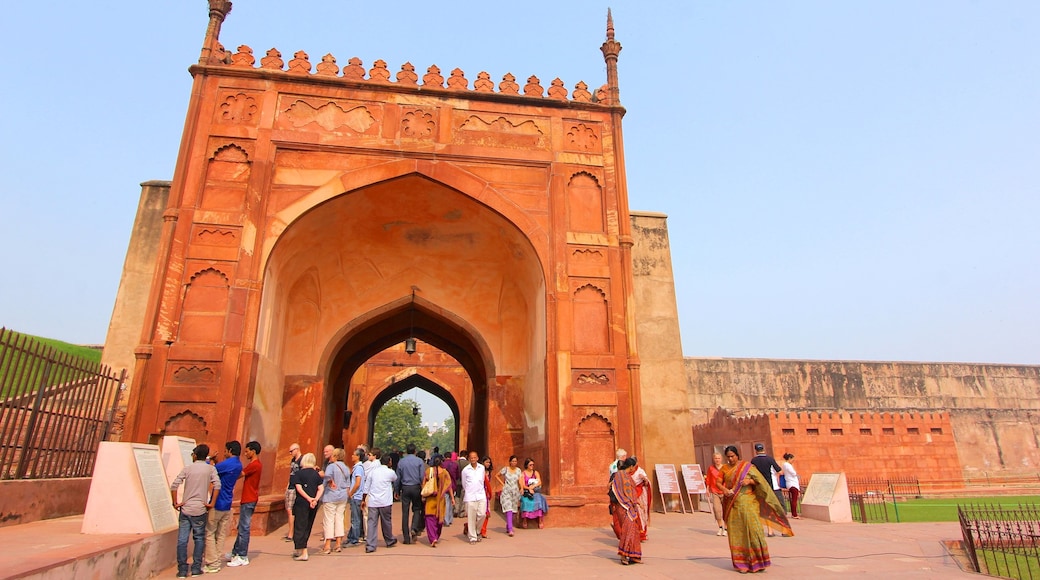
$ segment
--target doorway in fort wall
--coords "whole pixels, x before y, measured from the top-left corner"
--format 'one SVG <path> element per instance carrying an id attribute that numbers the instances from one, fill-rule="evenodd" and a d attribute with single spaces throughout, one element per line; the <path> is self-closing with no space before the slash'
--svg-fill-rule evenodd
<path id="1" fill-rule="evenodd" d="M 272 245 L 264 272 L 259 316 L 256 381 L 251 408 L 250 428 L 281 448 L 298 441 L 304 449 L 320 449 L 325 443 L 350 449 L 371 441 L 376 412 L 387 400 L 418 385 L 446 402 L 457 418 L 459 446 L 497 457 L 531 456 L 542 462 L 547 459 L 546 288 L 541 261 L 523 232 L 507 218 L 470 196 L 421 174 L 408 174 L 342 192 L 298 213 Z M 392 371 L 373 378 L 373 360 L 389 357 Z M 411 355 L 402 346 L 407 338 L 416 338 L 422 347 Z M 287 466 L 278 462 L 274 482 L 287 478 Z M 463 377 L 438 378 L 452 368 Z"/>

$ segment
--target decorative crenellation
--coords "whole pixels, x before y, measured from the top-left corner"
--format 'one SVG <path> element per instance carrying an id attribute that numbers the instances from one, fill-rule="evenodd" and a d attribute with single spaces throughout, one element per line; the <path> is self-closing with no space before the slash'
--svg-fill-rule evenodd
<path id="1" fill-rule="evenodd" d="M 448 91 L 471 91 L 487 93 L 495 93 L 495 84 L 486 70 L 479 73 L 471 88 L 464 72 L 459 67 L 452 70 L 446 80 L 437 65 L 430 65 L 420 81 L 414 65 L 409 62 L 403 64 L 400 71 L 392 76 L 385 61 L 376 59 L 367 75 L 362 61 L 357 57 L 353 57 L 340 69 L 334 56 L 330 53 L 323 56 L 315 68 L 304 50 L 295 52 L 287 65 L 280 51 L 274 48 L 268 50 L 257 68 L 253 49 L 246 45 L 240 45 L 235 53 L 225 54 L 222 47 L 217 47 L 218 57 L 209 58 L 208 65 L 277 71 L 295 75 L 335 78 L 355 82 L 365 82 Z M 567 101 L 568 96 L 564 81 L 559 78 L 552 79 L 547 92 L 536 75 L 528 77 L 525 85 L 520 85 L 513 74 L 506 73 L 498 85 L 498 94 L 561 101 Z M 595 95 L 589 91 L 586 83 L 579 80 L 568 99 L 577 102 L 606 104 L 606 87 L 597 90 Z"/>
<path id="2" fill-rule="evenodd" d="M 950 415 L 946 412 L 918 412 L 914 411 L 898 412 L 815 411 L 802 411 L 766 412 L 748 416 L 736 417 L 721 407 L 715 411 L 708 423 L 693 426 L 695 430 L 726 425 L 733 425 L 744 428 L 768 428 L 771 420 L 780 421 L 785 425 L 802 423 L 816 425 L 821 423 L 844 422 L 850 425 L 904 423 L 910 422 L 919 423 L 923 426 L 950 424 Z"/>

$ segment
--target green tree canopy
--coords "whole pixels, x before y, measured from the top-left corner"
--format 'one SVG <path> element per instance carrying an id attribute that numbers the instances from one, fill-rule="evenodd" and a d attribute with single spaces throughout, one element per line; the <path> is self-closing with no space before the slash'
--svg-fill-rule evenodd
<path id="1" fill-rule="evenodd" d="M 454 417 L 449 417 L 445 422 L 443 427 L 433 432 L 431 436 L 430 447 L 438 447 L 443 452 L 450 449 L 453 450 L 456 444 L 456 429 Z"/>
<path id="2" fill-rule="evenodd" d="M 417 414 L 413 414 L 413 401 L 404 399 L 400 395 L 386 402 L 376 415 L 373 437 L 374 446 L 386 451 L 390 451 L 395 449 L 404 450 L 409 443 L 414 443 L 418 449 L 424 449 L 428 447 L 430 438 L 427 430 L 422 427 L 422 416 L 421 411 Z"/>

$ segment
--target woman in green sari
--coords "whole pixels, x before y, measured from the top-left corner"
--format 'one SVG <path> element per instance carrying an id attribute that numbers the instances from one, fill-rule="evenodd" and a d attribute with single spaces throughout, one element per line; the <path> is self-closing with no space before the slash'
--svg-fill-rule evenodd
<path id="1" fill-rule="evenodd" d="M 731 557 L 734 568 L 740 573 L 761 572 L 771 565 L 763 524 L 777 530 L 786 535 L 794 535 L 782 508 L 772 490 L 772 484 L 750 462 L 741 461 L 738 449 L 734 446 L 727 446 L 724 453 L 728 463 L 720 469 L 719 487 L 724 492 L 723 513 L 728 529 Z"/>

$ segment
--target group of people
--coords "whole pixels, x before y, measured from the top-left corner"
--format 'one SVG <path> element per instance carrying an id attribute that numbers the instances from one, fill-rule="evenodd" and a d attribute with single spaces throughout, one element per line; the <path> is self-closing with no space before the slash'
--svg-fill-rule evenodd
<path id="1" fill-rule="evenodd" d="M 410 444 L 403 455 L 385 454 L 379 449 L 359 446 L 352 456 L 353 466 L 344 464 L 345 451 L 326 445 L 324 466 L 319 468 L 314 453 L 302 454 L 297 443 L 288 448 L 291 455 L 289 484 L 286 491 L 285 503 L 289 518 L 289 534 L 284 538 L 294 544 L 293 558 L 298 561 L 309 560 L 307 544 L 319 509 L 323 511 L 323 554 L 341 552 L 343 548 L 357 546 L 364 540 L 366 553 L 376 552 L 379 535 L 388 549 L 399 542 L 392 529 L 392 505 L 400 500 L 403 544 L 415 544 L 424 532 L 432 548 L 441 540 L 444 526 L 450 526 L 455 516 L 465 516 L 464 533 L 472 545 L 487 537 L 488 518 L 494 500 L 491 459 L 474 451 L 442 454 L 436 448 L 427 460 L 425 452 Z M 494 475 L 501 488 L 500 500 L 507 524 L 507 535 L 514 536 L 513 515 L 519 513 L 522 528 L 531 520 L 541 527 L 548 507 L 541 490 L 541 476 L 529 458 L 520 470 L 516 456 L 511 456 L 508 465 Z M 343 523 L 349 505 L 350 525 Z"/>
<path id="2" fill-rule="evenodd" d="M 733 567 L 740 573 L 762 572 L 771 565 L 766 538 L 778 532 L 785 536 L 793 536 L 793 531 L 787 518 L 783 490 L 787 490 L 790 497 L 791 517 L 798 520 L 797 510 L 800 486 L 797 472 L 791 462 L 795 456 L 789 452 L 784 455 L 784 463 L 781 467 L 771 456 L 767 455 L 763 444 L 755 443 L 756 456 L 749 461 L 741 460 L 739 449 L 732 445 L 725 448 L 723 454 L 716 453 L 706 475 L 706 482 L 712 502 L 712 509 L 719 528 L 717 535 L 728 537 Z"/>
<path id="3" fill-rule="evenodd" d="M 197 445 L 192 452 L 192 461 L 182 469 L 171 484 L 171 496 L 173 507 L 179 511 L 177 549 L 178 577 L 184 578 L 190 575 L 219 572 L 225 559 L 230 567 L 249 565 L 248 552 L 252 516 L 259 498 L 259 485 L 262 467 L 259 457 L 262 445 L 252 440 L 243 447 L 239 441 L 230 441 L 225 444 L 223 459 L 218 462 L 216 456 L 210 456 L 210 447 L 205 444 Z M 234 488 L 239 479 L 243 480 L 237 538 L 230 553 L 222 555 L 223 546 L 230 529 Z M 190 536 L 194 543 L 192 562 L 189 568 L 187 547 Z"/>
<path id="4" fill-rule="evenodd" d="M 785 512 L 783 490 L 790 495 L 791 517 L 798 520 L 797 508 L 800 491 L 798 475 L 792 463 L 794 454 L 785 454 L 783 467 L 765 453 L 763 443 L 755 445 L 756 456 L 749 461 L 743 461 L 736 446 L 727 446 L 722 454 L 716 453 L 706 475 L 706 482 L 719 528 L 717 535 L 728 537 L 733 567 L 740 573 L 761 572 L 771 565 L 766 537 L 774 536 L 774 530 L 785 536 L 794 536 Z M 616 460 L 610 464 L 610 483 L 608 491 L 613 530 L 618 540 L 618 553 L 622 565 L 642 563 L 641 543 L 647 540 L 651 491 L 649 479 L 635 457 L 629 457 L 625 449 L 617 449 Z"/>

